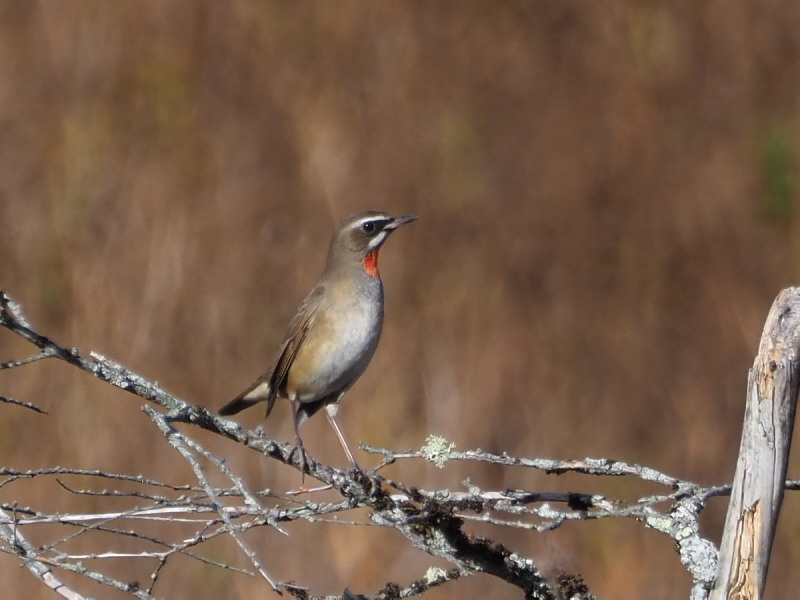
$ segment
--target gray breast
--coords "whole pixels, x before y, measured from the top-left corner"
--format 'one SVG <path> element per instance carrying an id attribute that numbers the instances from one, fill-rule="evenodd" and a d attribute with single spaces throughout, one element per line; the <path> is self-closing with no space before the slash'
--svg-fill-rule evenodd
<path id="1" fill-rule="evenodd" d="M 301 395 L 299 399 L 303 402 L 318 400 L 320 390 L 325 390 L 326 394 L 343 393 L 352 386 L 368 365 L 378 344 L 382 330 L 383 314 L 382 287 L 377 279 L 377 286 L 372 285 L 357 294 L 336 296 L 328 294 L 329 303 L 315 315 L 315 322 L 310 337 L 314 331 L 326 331 L 324 338 L 313 340 L 318 346 L 320 360 L 314 373 L 307 383 L 309 389 L 317 390 L 317 394 Z"/>

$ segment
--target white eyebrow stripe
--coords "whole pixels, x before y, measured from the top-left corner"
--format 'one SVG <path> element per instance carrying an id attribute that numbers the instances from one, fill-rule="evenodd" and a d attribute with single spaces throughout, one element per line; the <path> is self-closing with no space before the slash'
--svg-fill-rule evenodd
<path id="1" fill-rule="evenodd" d="M 383 216 L 375 216 L 370 216 L 360 219 L 353 224 L 357 227 L 359 227 L 366 223 L 371 222 L 387 222 L 391 219 Z"/>

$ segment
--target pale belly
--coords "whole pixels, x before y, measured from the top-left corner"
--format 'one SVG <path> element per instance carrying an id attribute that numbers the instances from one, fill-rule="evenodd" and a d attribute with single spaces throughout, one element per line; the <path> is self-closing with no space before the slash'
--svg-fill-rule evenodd
<path id="1" fill-rule="evenodd" d="M 367 367 L 376 349 L 382 329 L 382 305 L 364 302 L 344 310 L 330 310 L 319 313 L 288 375 L 288 388 L 302 402 L 314 402 L 332 394 L 342 393 L 351 387 Z"/>

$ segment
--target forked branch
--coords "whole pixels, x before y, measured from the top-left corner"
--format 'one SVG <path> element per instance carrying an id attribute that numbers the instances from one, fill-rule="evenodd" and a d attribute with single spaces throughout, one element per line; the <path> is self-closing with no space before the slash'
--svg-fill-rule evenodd
<path id="1" fill-rule="evenodd" d="M 261 429 L 251 431 L 202 407 L 192 405 L 165 392 L 156 384 L 95 352 L 86 357 L 43 336 L 29 325 L 17 304 L 0 291 L 0 325 L 38 347 L 34 356 L 1 363 L 0 369 L 9 369 L 51 358 L 62 360 L 147 402 L 143 408 L 164 439 L 193 470 L 195 482 L 160 482 L 135 474 L 101 472 L 84 467 L 77 469 L 55 468 L 36 471 L 0 470 L 0 487 L 20 484 L 34 477 L 57 477 L 65 494 L 128 498 L 130 509 L 86 514 L 52 513 L 13 504 L 0 505 L 0 551 L 18 557 L 38 577 L 66 597 L 83 597 L 56 579 L 55 570 L 71 571 L 142 599 L 151 598 L 167 561 L 177 553 L 208 564 L 261 576 L 274 591 L 314 599 L 304 588 L 275 579 L 259 555 L 243 541 L 243 532 L 264 526 L 287 534 L 285 525 L 297 520 L 359 524 L 396 529 L 416 548 L 450 562 L 452 570 L 431 569 L 423 578 L 403 586 L 391 583 L 368 597 L 345 591 L 339 598 L 407 598 L 471 573 L 487 573 L 516 586 L 531 599 L 594 598 L 579 576 L 562 574 L 556 582 L 541 576 L 534 560 L 489 539 L 470 534 L 468 525 L 476 521 L 543 534 L 569 521 L 620 518 L 633 519 L 673 539 L 681 562 L 693 578 L 692 599 L 707 598 L 718 570 L 717 547 L 701 535 L 698 519 L 709 498 L 731 494 L 730 486 L 705 487 L 644 466 L 606 459 L 554 460 L 497 455 L 477 450 L 459 452 L 445 440 L 432 435 L 420 451 L 400 453 L 385 449 L 362 447 L 382 458 L 378 467 L 368 472 L 340 470 L 308 458 L 308 474 L 340 498 L 332 502 L 301 502 L 294 493 L 254 492 L 243 476 L 233 471 L 223 457 L 214 455 L 191 434 L 202 429 L 232 440 L 263 457 L 299 470 L 300 464 L 292 445 L 269 438 Z M 524 490 L 485 490 L 466 480 L 462 490 L 427 490 L 386 476 L 392 464 L 401 460 L 426 460 L 444 468 L 466 461 L 537 470 L 553 475 L 570 472 L 592 477 L 633 477 L 662 487 L 662 492 L 631 502 L 586 492 L 561 493 Z M 785 441 L 776 445 L 787 456 L 795 405 L 767 410 L 765 401 L 797 395 L 798 290 L 788 290 L 780 295 L 769 318 L 750 384 L 764 419 L 758 423 Z M 96 553 L 70 553 L 70 542 L 96 532 L 139 539 L 144 549 L 125 556 L 154 562 L 149 585 L 144 589 L 83 568 L 81 561 L 122 556 L 107 546 L 109 537 L 99 537 Z M 734 483 L 734 498 L 748 498 L 746 516 L 732 520 L 740 548 L 745 533 L 774 525 L 784 487 L 798 489 L 798 482 L 784 482 L 785 466 L 755 462 L 771 484 L 768 497 L 772 513 L 763 512 Z M 222 536 L 230 537 L 249 563 L 247 569 L 235 569 L 203 555 L 204 543 Z M 64 532 L 38 548 L 25 542 L 24 528 L 43 522 L 60 524 Z M 136 526 L 154 520 L 162 524 L 157 537 Z M 209 469 L 229 482 L 229 486 L 212 486 Z M 772 537 L 758 539 L 755 548 L 768 554 Z M 79 477 L 101 485 L 73 485 L 70 480 Z M 766 561 L 762 571 L 742 581 L 756 580 L 766 573 Z M 743 452 L 754 444 L 743 442 Z"/>

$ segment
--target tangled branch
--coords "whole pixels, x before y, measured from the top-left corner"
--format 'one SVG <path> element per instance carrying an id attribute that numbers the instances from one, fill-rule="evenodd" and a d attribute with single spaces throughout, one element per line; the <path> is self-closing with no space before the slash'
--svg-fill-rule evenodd
<path id="1" fill-rule="evenodd" d="M 0 325 L 32 343 L 39 351 L 31 357 L 3 362 L 0 369 L 11 369 L 48 359 L 58 359 L 148 402 L 143 409 L 165 440 L 193 470 L 195 482 L 163 482 L 132 474 L 65 468 L 30 470 L 0 469 L 0 488 L 34 478 L 56 478 L 65 494 L 121 498 L 130 502 L 127 510 L 86 514 L 54 513 L 8 504 L 0 504 L 0 551 L 18 558 L 35 576 L 66 598 L 83 598 L 82 592 L 68 587 L 55 576 L 57 571 L 69 571 L 141 599 L 150 599 L 168 561 L 178 554 L 218 568 L 260 576 L 275 592 L 313 599 L 307 589 L 277 578 L 243 539 L 245 531 L 267 527 L 286 535 L 281 525 L 295 521 L 350 523 L 395 529 L 416 548 L 451 563 L 451 570 L 430 569 L 424 576 L 403 586 L 391 582 L 368 597 L 346 591 L 338 597 L 387 599 L 415 596 L 467 574 L 484 572 L 517 586 L 531 599 L 594 598 L 579 576 L 563 575 L 554 583 L 540 573 L 533 558 L 522 555 L 493 540 L 474 536 L 465 530 L 465 523 L 474 522 L 544 533 L 571 521 L 617 518 L 633 519 L 673 540 L 680 560 L 694 580 L 692 598 L 705 598 L 716 576 L 718 551 L 714 544 L 701 536 L 698 519 L 709 498 L 730 494 L 730 486 L 705 487 L 644 466 L 606 459 L 554 460 L 497 455 L 480 450 L 456 451 L 453 445 L 433 435 L 419 451 L 404 453 L 361 445 L 363 450 L 381 457 L 379 465 L 370 471 L 340 470 L 308 457 L 308 474 L 341 498 L 333 502 L 300 501 L 297 497 L 303 490 L 282 494 L 252 490 L 245 479 L 191 435 L 200 429 L 233 441 L 262 456 L 299 470 L 301 466 L 292 446 L 268 437 L 261 429 L 251 431 L 202 407 L 178 399 L 144 377 L 99 354 L 84 357 L 76 349 L 68 349 L 32 329 L 18 305 L 0 291 Z M 462 490 L 425 490 L 383 475 L 395 462 L 424 460 L 443 467 L 452 462 L 475 462 L 537 470 L 554 476 L 569 472 L 594 477 L 632 477 L 660 486 L 664 492 L 629 501 L 585 493 L 562 493 L 521 490 L 483 490 L 467 479 Z M 147 586 L 122 581 L 84 567 L 82 560 L 123 557 L 155 561 Z M 69 552 L 70 542 L 98 532 L 140 540 L 142 551 L 123 553 L 100 547 L 93 554 Z M 249 568 L 237 568 L 204 555 L 204 544 L 225 535 L 233 540 L 247 560 Z M 58 524 L 62 533 L 40 547 L 29 543 L 23 532 L 40 523 Z M 211 485 L 208 469 L 230 483 L 224 487 Z M 65 480 L 78 477 L 98 484 L 77 488 Z M 158 523 L 157 535 L 143 526 Z M 134 487 L 130 491 L 117 486 L 122 483 Z M 797 489 L 798 482 L 786 482 L 791 489 Z"/>

